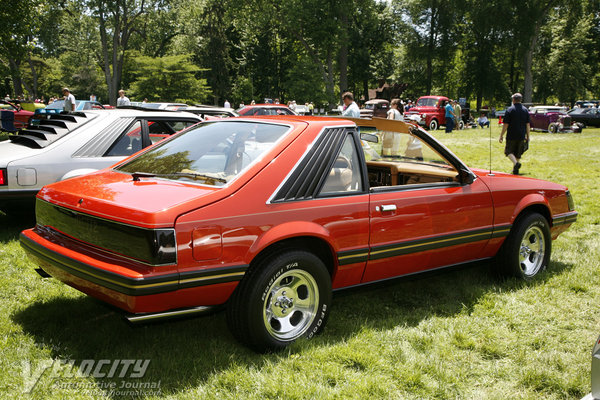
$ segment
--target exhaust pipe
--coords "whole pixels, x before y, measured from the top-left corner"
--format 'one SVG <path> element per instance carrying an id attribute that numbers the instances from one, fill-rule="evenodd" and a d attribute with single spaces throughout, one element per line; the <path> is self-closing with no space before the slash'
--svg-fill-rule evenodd
<path id="1" fill-rule="evenodd" d="M 199 314 L 204 314 L 214 310 L 218 307 L 215 306 L 200 306 L 188 308 L 155 313 L 133 314 L 124 315 L 125 317 L 130 323 L 135 324 L 140 324 L 154 321 L 158 320 L 178 318 L 182 318 Z"/>

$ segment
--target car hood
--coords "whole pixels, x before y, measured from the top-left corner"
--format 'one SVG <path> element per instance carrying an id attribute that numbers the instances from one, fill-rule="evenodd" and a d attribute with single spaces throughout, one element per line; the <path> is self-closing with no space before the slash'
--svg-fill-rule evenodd
<path id="1" fill-rule="evenodd" d="M 138 181 L 133 181 L 132 175 L 111 170 L 104 170 L 98 172 L 62 181 L 43 187 L 38 194 L 38 199 L 81 212 L 125 223 L 149 228 L 172 227 L 177 216 L 194 208 L 200 207 L 218 200 L 231 192 L 231 187 L 220 188 L 188 183 L 184 183 L 157 178 L 142 178 Z"/>
<path id="2" fill-rule="evenodd" d="M 13 143 L 9 140 L 0 142 L 0 168 L 6 168 L 10 162 L 35 154 L 40 151 L 37 149 L 32 149 L 23 145 Z"/>
<path id="3" fill-rule="evenodd" d="M 409 113 L 413 113 L 434 112 L 438 110 L 439 109 L 438 107 L 424 106 L 416 106 L 411 108 L 406 112 Z"/>

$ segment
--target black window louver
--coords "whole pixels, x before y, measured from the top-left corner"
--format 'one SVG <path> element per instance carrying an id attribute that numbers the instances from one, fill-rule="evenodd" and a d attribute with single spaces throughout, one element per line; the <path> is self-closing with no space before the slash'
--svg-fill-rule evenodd
<path id="1" fill-rule="evenodd" d="M 311 149 L 305 156 L 274 197 L 271 202 L 275 203 L 287 201 L 305 200 L 314 198 L 317 194 L 334 162 L 337 155 L 346 137 L 347 128 L 331 128 L 324 130 Z"/>
<path id="2" fill-rule="evenodd" d="M 8 136 L 11 142 L 24 145 L 31 148 L 43 148 L 54 142 L 95 117 L 95 115 L 91 115 L 81 112 L 66 114 L 53 114 L 47 119 L 41 120 L 39 126 L 35 126 L 29 125 L 24 129 L 13 135 Z"/>

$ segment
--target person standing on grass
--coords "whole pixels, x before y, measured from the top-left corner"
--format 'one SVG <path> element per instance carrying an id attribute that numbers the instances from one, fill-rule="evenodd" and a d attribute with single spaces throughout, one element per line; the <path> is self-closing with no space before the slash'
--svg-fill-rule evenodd
<path id="1" fill-rule="evenodd" d="M 446 118 L 445 131 L 447 133 L 451 133 L 454 127 L 455 115 L 454 108 L 451 103 L 451 100 L 447 100 L 449 101 L 446 101 L 445 110 L 445 120 Z"/>
<path id="2" fill-rule="evenodd" d="M 455 117 L 455 129 L 458 130 L 460 129 L 460 123 L 462 116 L 462 109 L 458 101 L 457 100 L 453 100 L 453 105 Z"/>
<path id="3" fill-rule="evenodd" d="M 125 91 L 122 89 L 118 91 L 119 96 L 117 100 L 117 107 L 124 106 L 130 106 L 131 104 L 129 98 L 125 96 Z"/>
<path id="4" fill-rule="evenodd" d="M 513 164 L 513 174 L 518 176 L 521 165 L 520 159 L 525 149 L 525 144 L 529 142 L 530 132 L 530 116 L 528 110 L 521 104 L 522 96 L 519 92 L 512 95 L 512 101 L 513 105 L 506 110 L 503 122 L 502 130 L 498 141 L 502 144 L 504 135 L 506 133 L 505 155 L 510 159 Z"/>
<path id="5" fill-rule="evenodd" d="M 64 104 L 63 109 L 65 112 L 70 112 L 75 111 L 76 107 L 76 102 L 75 98 L 72 94 L 69 89 L 65 87 L 64 89 L 63 87 Z"/>
<path id="6" fill-rule="evenodd" d="M 350 92 L 345 92 L 342 96 L 343 101 L 344 105 L 342 113 L 342 116 L 354 117 L 355 118 L 360 118 L 360 110 L 358 106 L 354 100 L 353 94 Z"/>

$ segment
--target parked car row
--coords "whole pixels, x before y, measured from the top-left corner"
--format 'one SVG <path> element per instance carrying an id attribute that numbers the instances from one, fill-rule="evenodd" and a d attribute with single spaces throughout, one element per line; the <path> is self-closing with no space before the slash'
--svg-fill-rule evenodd
<path id="1" fill-rule="evenodd" d="M 48 119 L 41 120 L 37 126 L 30 125 L 13 135 L 9 136 L 9 140 L 0 142 L 0 211 L 11 212 L 31 210 L 36 195 L 40 188 L 47 184 L 94 171 L 107 167 L 132 154 L 176 132 L 201 121 L 200 117 L 194 114 L 181 112 L 161 112 L 146 110 L 88 110 L 66 114 L 49 114 Z"/>

